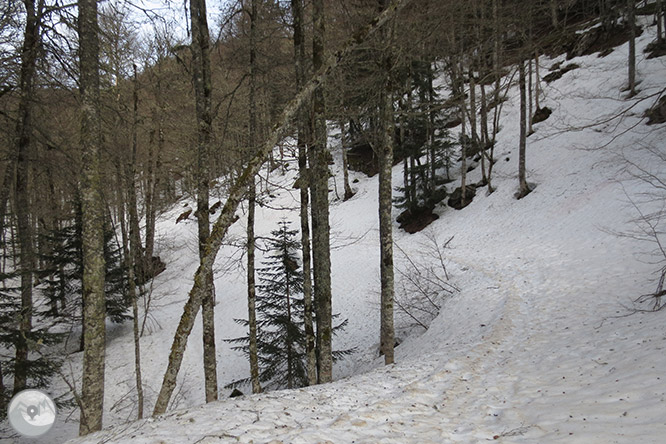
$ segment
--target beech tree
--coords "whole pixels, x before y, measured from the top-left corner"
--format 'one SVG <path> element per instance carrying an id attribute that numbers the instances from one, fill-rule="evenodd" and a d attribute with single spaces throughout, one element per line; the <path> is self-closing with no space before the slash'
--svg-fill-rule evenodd
<path id="1" fill-rule="evenodd" d="M 228 229 L 236 219 L 235 213 L 247 187 L 248 180 L 256 175 L 264 161 L 280 139 L 286 135 L 289 126 L 301 107 L 311 98 L 314 91 L 338 64 L 369 36 L 378 30 L 408 4 L 410 0 L 394 0 L 380 15 L 354 33 L 353 37 L 340 50 L 325 58 L 321 67 L 309 81 L 305 83 L 296 95 L 285 107 L 258 152 L 247 164 L 242 174 L 229 190 L 227 199 L 206 243 L 205 254 L 194 276 L 194 285 L 190 291 L 175 333 L 168 360 L 168 364 L 152 415 L 158 415 L 165 412 L 170 398 L 176 385 L 176 379 L 179 372 L 188 338 L 203 297 L 205 288 L 204 282 L 212 273 L 213 263 Z"/>
<path id="2" fill-rule="evenodd" d="M 79 433 L 83 435 L 100 430 L 102 425 L 104 389 L 105 347 L 105 302 L 104 287 L 105 271 L 103 241 L 103 228 L 104 212 L 101 188 L 101 177 L 99 151 L 101 143 L 100 106 L 99 40 L 98 31 L 97 0 L 79 0 L 78 5 L 79 16 L 78 21 L 81 104 L 81 126 L 82 172 L 80 183 L 80 190 L 82 207 L 83 293 L 84 341 L 82 386 L 80 407 L 81 413 Z"/>
<path id="3" fill-rule="evenodd" d="M 206 5 L 205 0 L 190 0 L 190 18 L 192 34 L 192 70 L 196 107 L 197 135 L 197 206 L 196 215 L 198 222 L 199 254 L 202 261 L 205 254 L 206 242 L 210 234 L 209 209 L 209 190 L 210 173 L 209 169 L 210 145 L 213 118 L 211 104 L 212 87 L 210 61 L 210 40 L 207 21 Z M 213 275 L 206 276 L 205 287 L 205 295 L 202 299 L 202 304 L 205 392 L 206 402 L 217 400 L 217 371 L 215 345 L 214 310 L 215 299 L 214 292 Z"/>
<path id="4" fill-rule="evenodd" d="M 318 383 L 332 382 L 332 335 L 330 237 L 328 183 L 329 179 L 325 99 L 323 86 L 319 86 L 313 93 L 312 144 L 309 150 L 309 157 L 311 172 L 309 179 L 312 198 L 312 243 L 314 282 L 314 303 L 316 311 L 316 339 L 318 355 Z M 325 57 L 325 13 L 323 0 L 313 0 L 313 67 L 316 73 L 323 69 Z"/>

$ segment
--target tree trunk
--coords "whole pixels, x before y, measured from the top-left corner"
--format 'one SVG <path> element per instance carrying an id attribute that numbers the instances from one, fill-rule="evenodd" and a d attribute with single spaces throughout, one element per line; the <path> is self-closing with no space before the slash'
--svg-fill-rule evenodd
<path id="1" fill-rule="evenodd" d="M 209 211 L 209 182 L 210 178 L 209 161 L 210 141 L 212 130 L 212 118 L 211 99 L 212 91 L 210 61 L 210 41 L 207 20 L 205 0 L 190 0 L 190 12 L 192 39 L 193 69 L 192 69 L 195 94 L 198 141 L 197 154 L 197 209 L 199 248 L 199 256 L 202 261 L 205 255 L 206 241 L 210 234 Z M 215 343 L 214 314 L 214 286 L 212 273 L 205 280 L 205 295 L 202 299 L 203 345 L 203 360 L 205 383 L 205 394 L 206 402 L 217 400 L 217 377 Z"/>
<path id="2" fill-rule="evenodd" d="M 15 174 L 15 159 L 10 158 L 7 163 L 4 173 L 2 185 L 0 189 L 0 239 L 4 238 L 5 219 L 7 204 L 14 180 Z"/>
<path id="3" fill-rule="evenodd" d="M 533 133 L 532 120 L 532 116 L 534 115 L 533 110 L 533 86 L 532 82 L 533 74 L 532 62 L 531 57 L 528 61 L 528 80 L 527 84 L 528 90 L 528 110 L 527 115 L 528 135 Z"/>
<path id="4" fill-rule="evenodd" d="M 379 105 L 381 136 L 380 143 L 378 147 L 379 173 L 379 210 L 380 256 L 381 302 L 380 325 L 380 351 L 384 355 L 385 365 L 394 364 L 394 347 L 395 341 L 393 304 L 394 306 L 394 280 L 392 226 L 392 180 L 394 129 L 394 116 L 391 74 L 393 59 L 390 48 L 392 43 L 393 33 L 389 26 L 382 30 L 381 35 L 382 43 L 386 48 L 381 55 L 382 59 L 381 64 L 385 75 L 383 88 L 381 92 Z M 380 11 L 388 5 L 388 0 L 379 0 Z"/>
<path id="5" fill-rule="evenodd" d="M 249 182 L 248 197 L 247 238 L 247 272 L 249 347 L 250 375 L 253 393 L 262 393 L 259 376 L 256 312 L 255 260 L 255 239 L 254 232 L 255 210 L 256 190 L 255 179 L 251 178 Z M 250 25 L 250 52 L 249 83 L 250 87 L 249 96 L 249 144 L 252 154 L 257 150 L 256 82 L 256 38 L 257 0 L 252 0 L 251 4 Z"/>
<path id="6" fill-rule="evenodd" d="M 320 383 L 332 382 L 332 326 L 331 303 L 331 281 L 329 207 L 328 196 L 328 157 L 324 91 L 323 86 L 315 89 L 313 102 L 314 114 L 313 144 L 310 150 L 310 162 L 313 172 L 310 182 L 312 193 L 312 226 L 313 240 L 312 244 L 314 272 L 314 299 L 316 311 L 317 337 L 319 372 L 318 376 Z M 324 65 L 324 39 L 325 29 L 324 6 L 323 0 L 313 0 L 313 20 L 314 24 L 313 47 L 313 67 L 316 72 L 320 71 Z"/>
<path id="7" fill-rule="evenodd" d="M 307 165 L 307 146 L 310 140 L 308 117 L 307 111 L 302 107 L 299 112 L 298 119 L 298 137 L 297 141 L 300 185 L 300 209 L 301 243 L 303 262 L 304 325 L 306 341 L 306 369 L 308 385 L 315 385 L 317 381 L 315 343 L 313 319 L 310 236 L 309 217 L 309 175 Z M 305 82 L 305 65 L 306 61 L 305 44 L 303 25 L 303 0 L 291 0 L 292 14 L 293 13 L 295 65 L 297 88 L 301 89 Z"/>
<path id="8" fill-rule="evenodd" d="M 627 19 L 630 31 L 628 62 L 628 85 L 629 97 L 632 97 L 636 95 L 636 47 L 635 43 L 636 37 L 635 8 L 635 0 L 627 0 Z"/>
<path id="9" fill-rule="evenodd" d="M 537 111 L 540 110 L 540 72 L 539 63 L 540 57 L 538 48 L 535 52 L 535 108 Z M 533 117 L 533 115 L 530 115 L 530 122 Z"/>
<path id="10" fill-rule="evenodd" d="M 132 134 L 131 151 L 127 171 L 128 189 L 129 236 L 130 246 L 130 252 L 133 256 L 132 260 L 137 281 L 141 283 L 145 282 L 144 260 L 137 205 L 136 182 L 136 171 L 138 140 L 138 83 L 136 69 L 134 65 L 133 94 L 133 104 L 132 123 L 131 130 Z"/>
<path id="11" fill-rule="evenodd" d="M 348 56 L 363 42 L 406 6 L 410 0 L 396 0 L 381 14 L 354 34 L 341 49 L 328 57 L 320 70 L 303 86 L 292 100 L 286 105 L 259 151 L 248 163 L 241 175 L 230 188 L 228 197 L 206 243 L 205 254 L 194 276 L 194 284 L 190 291 L 172 343 L 167 366 L 153 412 L 154 416 L 164 413 L 174 389 L 189 335 L 191 331 L 204 294 L 206 278 L 212 275 L 213 263 L 228 229 L 237 219 L 235 213 L 242 198 L 245 194 L 248 181 L 256 175 L 271 151 L 282 137 L 286 136 L 293 119 L 304 104 L 311 99 L 313 92 L 341 61 Z"/>
<path id="12" fill-rule="evenodd" d="M 525 164 L 526 144 L 527 130 L 526 125 L 527 111 L 525 62 L 522 58 L 519 63 L 519 78 L 520 100 L 520 124 L 519 147 L 519 189 L 518 198 L 525 197 L 530 191 L 526 181 L 526 168 Z"/>
<path id="13" fill-rule="evenodd" d="M 656 8 L 657 10 L 655 16 L 657 24 L 657 41 L 661 43 L 664 39 L 664 23 L 662 23 L 662 18 L 664 14 L 663 9 L 663 0 L 656 0 Z"/>
<path id="14" fill-rule="evenodd" d="M 558 9 L 557 0 L 549 0 L 551 17 L 551 24 L 553 28 L 557 30 L 559 28 Z"/>
<path id="15" fill-rule="evenodd" d="M 82 213 L 83 291 L 84 344 L 81 404 L 80 435 L 84 435 L 101 429 L 103 412 L 105 353 L 105 295 L 104 291 L 105 269 L 103 230 L 104 213 L 102 201 L 100 160 L 101 128 L 99 105 L 100 101 L 99 50 L 97 0 L 79 0 L 78 5 L 79 16 L 78 22 L 80 68 L 82 172 L 80 187 Z"/>
<path id="16" fill-rule="evenodd" d="M 131 243 L 129 239 L 127 223 L 125 217 L 126 207 L 125 203 L 127 199 L 124 197 L 136 192 L 130 189 L 131 180 L 123 180 L 123 172 L 119 171 L 118 178 L 121 190 L 126 190 L 118 193 L 119 198 L 118 207 L 119 220 L 121 229 L 123 256 L 128 275 L 128 296 L 132 302 L 133 320 L 133 331 L 135 358 L 135 381 L 137 392 L 137 419 L 143 419 L 144 404 L 144 400 L 141 371 L 139 323 L 135 269 L 134 262 L 135 254 L 131 251 Z"/>
<path id="17" fill-rule="evenodd" d="M 348 160 L 347 153 L 346 143 L 345 126 L 344 121 L 341 120 L 339 124 L 341 132 L 341 148 L 342 160 L 343 174 L 344 196 L 344 201 L 349 200 L 354 194 L 350 185 L 349 180 Z"/>
<path id="18" fill-rule="evenodd" d="M 14 394 L 27 387 L 27 374 L 29 365 L 27 340 L 32 330 L 33 296 L 33 279 L 34 261 L 32 225 L 30 219 L 30 200 L 29 196 L 32 137 L 32 116 L 34 84 L 40 40 L 40 32 L 43 1 L 36 5 L 33 0 L 24 1 L 26 9 L 26 23 L 21 58 L 18 116 L 16 130 L 16 165 L 15 182 L 17 227 L 20 252 L 21 308 L 19 326 L 19 336 L 17 340 L 14 379 Z"/>

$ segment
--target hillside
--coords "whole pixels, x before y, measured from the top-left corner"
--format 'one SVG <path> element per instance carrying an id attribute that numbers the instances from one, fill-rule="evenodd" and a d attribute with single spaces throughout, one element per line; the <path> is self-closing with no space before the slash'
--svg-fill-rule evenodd
<path id="1" fill-rule="evenodd" d="M 665 58 L 645 59 L 641 50 L 655 37 L 649 26 L 638 40 L 639 96 L 625 101 L 626 44 L 603 58 L 593 55 L 572 59 L 580 67 L 543 86 L 543 104 L 554 110 L 549 119 L 536 125 L 527 145 L 528 180 L 537 187 L 527 197 L 516 201 L 517 181 L 518 89 L 512 88 L 504 108 L 497 149 L 493 195 L 481 190 L 472 203 L 460 212 L 441 205 L 436 211 L 441 217 L 420 233 L 409 235 L 395 228 L 397 267 L 407 267 L 407 258 L 423 263 L 432 260 L 427 253 L 433 239 L 440 245 L 453 238 L 444 253 L 446 268 L 459 291 L 448 298 L 427 331 L 403 328 L 395 365 L 384 367 L 378 356 L 378 285 L 377 180 L 355 173 L 357 194 L 349 201 L 335 200 L 331 209 L 333 252 L 333 309 L 350 323 L 336 339 L 335 348 L 357 347 L 354 354 L 334 367 L 334 384 L 229 399 L 202 406 L 203 382 L 200 320 L 191 335 L 171 413 L 159 417 L 125 424 L 134 414 L 132 325 L 113 326 L 109 333 L 105 423 L 117 426 L 70 443 L 354 442 L 383 443 L 501 442 L 512 443 L 659 443 L 666 434 L 666 369 L 664 312 L 633 312 L 636 297 L 654 291 L 663 256 L 655 252 L 655 244 L 635 239 L 637 207 L 646 213 L 662 208 L 663 194 L 658 200 L 647 198 L 660 191 L 631 175 L 640 169 L 663 175 L 666 125 L 646 126 L 642 115 L 663 88 Z M 168 267 L 155 281 L 146 333 L 141 343 L 148 406 L 152 406 L 164 371 L 172 336 L 197 263 L 196 221 L 175 222 L 191 200 L 185 199 L 159 219 L 159 253 Z M 221 386 L 248 375 L 248 363 L 223 340 L 243 335 L 243 329 L 232 320 L 247 316 L 240 242 L 244 233 L 243 216 L 230 230 L 229 243 L 218 256 L 216 279 L 218 375 Z M 272 198 L 257 214 L 257 233 L 266 236 L 282 218 L 297 221 L 298 191 L 291 188 L 297 168 L 292 160 L 286 173 L 269 176 Z M 42 442 L 61 442 L 75 436 L 78 425 L 61 413 L 53 431 Z M 80 356 L 74 354 L 66 371 L 80 375 Z M 403 173 L 398 165 L 394 170 L 394 183 L 399 184 Z M 565 58 L 540 61 L 547 68 Z"/>

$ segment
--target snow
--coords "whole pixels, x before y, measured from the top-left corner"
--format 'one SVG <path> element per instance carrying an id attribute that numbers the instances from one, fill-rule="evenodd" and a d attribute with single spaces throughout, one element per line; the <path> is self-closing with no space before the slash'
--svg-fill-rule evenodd
<path id="1" fill-rule="evenodd" d="M 634 299 L 655 289 L 659 257 L 652 244 L 619 234 L 633 232 L 637 215 L 632 200 L 649 212 L 661 204 L 642 197 L 653 189 L 632 177 L 626 162 L 660 171 L 646 147 L 665 152 L 666 125 L 646 126 L 640 116 L 655 100 L 641 100 L 662 90 L 666 60 L 643 58 L 642 48 L 655 37 L 651 27 L 637 40 L 639 96 L 625 101 L 626 44 L 602 59 L 594 55 L 571 60 L 581 66 L 551 84 L 542 83 L 544 104 L 555 111 L 528 140 L 528 181 L 537 186 L 529 196 L 516 201 L 518 150 L 518 90 L 514 86 L 504 107 L 494 176 L 495 194 L 480 193 L 462 212 L 441 206 L 439 219 L 421 233 L 410 235 L 395 228 L 395 242 L 412 257 L 419 257 L 432 236 L 442 243 L 454 237 L 445 253 L 447 269 L 460 292 L 449 297 L 427 331 L 406 337 L 396 351 L 397 364 L 385 367 L 378 356 L 379 300 L 377 181 L 352 172 L 357 194 L 347 203 L 331 197 L 333 310 L 349 320 L 348 328 L 335 339 L 334 348 L 357 347 L 356 354 L 334 367 L 336 381 L 327 385 L 240 397 L 203 405 L 201 326 L 198 321 L 190 339 L 171 410 L 161 417 L 126 423 L 136 415 L 131 324 L 116 327 L 109 333 L 105 424 L 115 425 L 98 434 L 72 440 L 70 444 L 99 443 L 327 442 L 342 443 L 425 443 L 494 441 L 508 443 L 661 443 L 666 435 L 666 332 L 663 313 L 631 313 Z M 159 388 L 173 334 L 196 266 L 196 223 L 192 220 L 174 224 L 188 199 L 161 217 L 159 253 L 169 266 L 155 281 L 152 308 L 142 344 L 142 362 L 149 415 Z M 223 385 L 248 375 L 249 365 L 222 340 L 244 334 L 233 319 L 246 316 L 244 273 L 240 249 L 226 245 L 218 256 L 216 323 L 219 380 Z M 271 175 L 274 207 L 298 207 L 298 190 L 292 189 L 296 166 L 292 161 L 285 175 Z M 257 212 L 257 234 L 266 236 L 284 216 L 297 226 L 298 212 L 260 208 Z M 78 411 L 66 420 L 61 413 L 46 442 L 61 442 L 76 435 Z M 230 240 L 243 240 L 244 217 L 230 229 Z M 634 105 L 623 118 L 592 125 Z M 71 373 L 80 374 L 80 355 L 71 358 Z M 394 183 L 399 184 L 403 175 L 399 166 L 394 169 Z M 562 58 L 540 61 L 546 68 Z M 344 193 L 337 170 L 338 193 Z"/>

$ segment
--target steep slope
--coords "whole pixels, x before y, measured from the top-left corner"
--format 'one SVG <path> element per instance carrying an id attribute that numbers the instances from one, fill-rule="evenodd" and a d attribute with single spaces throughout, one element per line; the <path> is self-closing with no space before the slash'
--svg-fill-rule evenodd
<path id="1" fill-rule="evenodd" d="M 336 378 L 356 374 L 328 385 L 226 400 L 116 427 L 71 443 L 354 442 L 414 443 L 473 442 L 659 443 L 666 434 L 665 331 L 663 313 L 633 313 L 629 308 L 635 298 L 654 289 L 659 257 L 652 245 L 621 234 L 636 230 L 634 200 L 644 212 L 661 208 L 663 200 L 642 202 L 655 189 L 631 176 L 632 164 L 658 173 L 665 171 L 654 155 L 666 153 L 666 126 L 645 126 L 640 115 L 654 100 L 640 100 L 662 90 L 666 64 L 663 59 L 639 60 L 640 96 L 629 101 L 622 98 L 626 66 L 626 44 L 602 59 L 595 55 L 574 59 L 580 67 L 545 87 L 543 104 L 555 110 L 551 118 L 535 126 L 536 132 L 528 140 L 528 178 L 537 188 L 525 198 L 517 201 L 517 88 L 513 88 L 505 106 L 498 146 L 494 194 L 482 193 L 462 212 L 439 207 L 440 219 L 415 236 L 396 232 L 396 243 L 412 257 L 421 253 L 430 235 L 442 242 L 454 236 L 446 255 L 448 270 L 461 292 L 449 299 L 426 333 L 407 338 L 397 349 L 397 364 L 384 368 L 376 357 L 378 338 L 378 260 L 376 180 L 360 180 L 355 198 L 332 207 L 334 309 L 350 320 L 349 328 L 338 339 L 338 347 L 358 346 L 356 356 L 336 366 Z M 170 267 L 157 279 L 147 335 L 142 341 L 150 406 L 164 370 L 170 340 L 196 263 L 195 222 L 173 224 L 181 209 L 176 208 L 161 221 L 162 252 Z M 133 415 L 129 329 L 120 326 L 110 335 L 107 404 L 107 421 L 120 422 Z M 236 248 L 228 246 L 219 258 L 217 319 L 221 338 L 241 336 L 243 330 L 230 320 L 245 315 L 244 285 Z M 200 325 L 190 339 L 175 406 L 186 407 L 202 401 Z M 290 189 L 294 167 L 272 185 L 276 198 L 260 211 L 258 233 L 267 234 L 283 216 L 296 221 L 296 212 L 274 207 L 297 207 L 297 193 Z M 247 363 L 224 343 L 219 343 L 220 380 L 226 383 L 247 374 Z M 638 41 L 638 54 L 655 35 L 650 27 Z M 63 424 L 53 437 L 72 437 L 71 424 Z M 232 228 L 232 237 L 242 237 L 242 222 Z M 393 180 L 399 184 L 402 172 L 396 167 Z M 546 60 L 545 67 L 559 60 Z"/>

